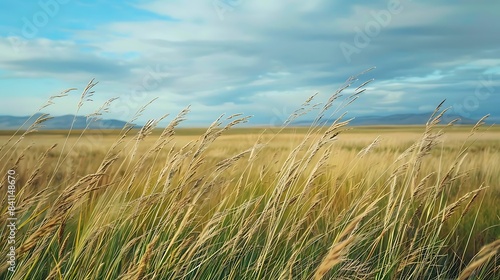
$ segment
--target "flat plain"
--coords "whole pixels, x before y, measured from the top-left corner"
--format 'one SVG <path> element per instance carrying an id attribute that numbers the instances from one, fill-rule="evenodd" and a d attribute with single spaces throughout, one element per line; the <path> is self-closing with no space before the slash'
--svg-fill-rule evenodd
<path id="1" fill-rule="evenodd" d="M 416 126 L 352 127 L 338 122 L 330 127 L 312 128 L 241 128 L 233 127 L 145 129 L 139 130 L 36 131 L 22 136 L 24 132 L 5 131 L 0 134 L 1 183 L 2 220 L 6 220 L 8 207 L 6 191 L 8 170 L 15 170 L 17 231 L 16 241 L 16 279 L 322 279 L 440 279 L 475 276 L 479 279 L 498 279 L 498 240 L 500 236 L 500 126 Z M 0 271 L 0 279 L 8 273 L 5 264 Z M 6 242 L 1 242 L 2 253 L 9 251 Z M 8 236 L 7 228 L 1 228 L 0 236 Z"/>

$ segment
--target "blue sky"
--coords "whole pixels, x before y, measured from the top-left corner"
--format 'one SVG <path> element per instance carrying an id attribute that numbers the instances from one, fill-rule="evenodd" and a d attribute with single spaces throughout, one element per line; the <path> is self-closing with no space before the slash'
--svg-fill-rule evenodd
<path id="1" fill-rule="evenodd" d="M 490 113 L 495 121 L 500 121 L 500 20 L 500 1 L 382 1 L 286 0 L 268 1 L 258 0 L 122 1 L 86 0 L 54 0 L 24 1 L 4 0 L 0 12 L 0 115 L 32 115 L 53 95 L 72 87 L 79 89 L 43 111 L 55 115 L 74 114 L 81 91 L 93 77 L 99 82 L 92 102 L 82 108 L 80 114 L 89 114 L 110 98 L 118 97 L 105 118 L 130 119 L 140 106 L 159 96 L 138 121 L 142 122 L 168 113 L 175 115 L 187 105 L 192 105 L 188 125 L 206 125 L 222 114 L 242 113 L 254 116 L 250 124 L 276 125 L 283 121 L 311 95 L 319 91 L 317 102 L 322 102 L 349 77 L 373 66 L 378 67 L 359 80 L 375 78 L 367 90 L 348 110 L 350 116 L 429 112 L 444 99 L 453 112 L 474 119 Z"/>

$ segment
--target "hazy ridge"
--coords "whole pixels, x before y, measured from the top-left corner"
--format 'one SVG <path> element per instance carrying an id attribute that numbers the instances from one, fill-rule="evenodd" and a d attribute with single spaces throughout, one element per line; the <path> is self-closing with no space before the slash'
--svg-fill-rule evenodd
<path id="1" fill-rule="evenodd" d="M 122 129 L 128 122 L 115 119 L 106 119 L 92 120 L 84 116 L 71 115 L 56 116 L 45 122 L 40 129 L 51 130 L 51 129 L 58 130 L 70 129 L 73 122 L 73 129 L 83 129 L 87 127 L 89 129 Z M 396 114 L 385 116 L 367 116 L 355 117 L 350 121 L 350 125 L 358 126 L 383 125 L 424 125 L 428 120 L 432 113 L 413 114 Z M 0 130 L 15 130 L 19 128 L 26 129 L 42 114 L 37 114 L 32 117 L 26 116 L 20 116 L 0 115 Z M 477 120 L 454 114 L 445 114 L 443 117 L 443 123 L 448 123 L 455 119 L 459 119 L 455 124 L 468 125 L 476 124 Z M 300 120 L 291 123 L 291 126 L 311 126 L 314 120 Z M 322 124 L 332 124 L 336 119 L 321 119 Z M 494 123 L 493 119 L 486 122 L 489 123 Z M 348 119 L 349 117 L 344 118 Z"/>

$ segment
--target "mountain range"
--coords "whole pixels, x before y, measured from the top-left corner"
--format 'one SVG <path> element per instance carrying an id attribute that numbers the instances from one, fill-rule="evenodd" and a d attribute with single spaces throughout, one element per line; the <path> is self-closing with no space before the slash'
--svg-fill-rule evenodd
<path id="1" fill-rule="evenodd" d="M 87 127 L 89 129 L 120 129 L 127 125 L 125 121 L 110 119 L 102 119 L 91 121 L 84 116 L 64 115 L 53 117 L 42 124 L 43 126 L 39 129 L 50 130 L 64 130 L 72 128 L 75 129 L 83 129 Z M 0 130 L 16 130 L 20 128 L 24 130 L 34 123 L 42 114 L 36 114 L 30 118 L 29 116 L 8 116 L 6 115 L 0 116 Z"/>
<path id="2" fill-rule="evenodd" d="M 90 122 L 85 116 L 64 115 L 54 117 L 46 121 L 40 129 L 49 130 L 63 130 L 70 129 L 73 122 L 73 129 L 83 129 L 87 127 L 89 129 L 122 129 L 128 122 L 114 119 L 101 119 Z M 413 114 L 397 114 L 385 116 L 366 116 L 356 117 L 350 121 L 350 125 L 357 126 L 384 125 L 424 125 L 429 119 L 432 113 Z M 37 114 L 32 117 L 24 116 L 21 117 L 17 116 L 0 115 L 0 130 L 16 130 L 20 128 L 27 129 L 41 114 Z M 443 125 L 455 119 L 460 119 L 456 124 L 467 125 L 475 124 L 477 120 L 464 117 L 452 114 L 444 114 L 442 121 Z M 312 124 L 314 120 L 302 120 L 291 123 L 292 126 L 308 126 Z M 321 123 L 327 125 L 332 124 L 336 119 L 323 119 Z M 486 123 L 493 123 L 491 120 Z"/>

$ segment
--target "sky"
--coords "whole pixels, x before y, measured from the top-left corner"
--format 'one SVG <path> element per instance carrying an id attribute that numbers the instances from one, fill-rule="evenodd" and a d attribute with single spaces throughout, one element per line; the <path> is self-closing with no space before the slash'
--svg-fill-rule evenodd
<path id="1" fill-rule="evenodd" d="M 167 121 L 189 105 L 188 125 L 196 126 L 209 124 L 222 114 L 242 113 L 253 116 L 249 125 L 279 125 L 311 95 L 319 91 L 314 103 L 323 103 L 350 77 L 372 67 L 377 68 L 359 77 L 358 84 L 374 78 L 357 101 L 346 108 L 349 116 L 383 115 L 430 112 L 444 99 L 451 112 L 475 119 L 491 113 L 491 119 L 500 123 L 500 2 L 491 0 L 469 1 L 431 1 L 387 0 L 383 1 L 291 0 L 266 1 L 262 0 L 122 0 L 51 0 L 29 1 L 3 0 L 0 11 L 0 115 L 28 116 L 36 113 L 49 97 L 70 88 L 77 88 L 66 97 L 55 99 L 54 104 L 41 110 L 52 115 L 90 114 L 111 98 L 118 97 L 103 117 L 129 121 L 139 109 L 155 98 L 138 119 L 139 123 L 168 114 Z M 82 91 L 91 79 L 98 81 L 92 100 L 77 111 L 77 105 Z"/>

